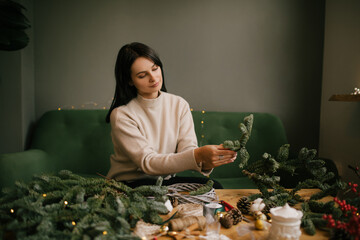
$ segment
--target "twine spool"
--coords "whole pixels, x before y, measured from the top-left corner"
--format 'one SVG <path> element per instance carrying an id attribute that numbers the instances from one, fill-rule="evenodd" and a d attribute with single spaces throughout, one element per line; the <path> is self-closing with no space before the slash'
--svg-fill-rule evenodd
<path id="1" fill-rule="evenodd" d="M 170 220 L 169 224 L 169 228 L 174 231 L 181 231 L 193 224 L 195 223 L 199 223 L 198 224 L 201 229 L 204 229 L 206 224 L 206 218 L 203 216 L 189 216 L 187 217 L 179 218 L 171 220 Z"/>
<path id="2" fill-rule="evenodd" d="M 178 214 L 177 212 L 178 217 L 196 216 L 203 216 L 203 206 L 199 204 L 191 203 L 187 203 L 185 204 L 181 204 L 177 206 L 177 208 Z"/>

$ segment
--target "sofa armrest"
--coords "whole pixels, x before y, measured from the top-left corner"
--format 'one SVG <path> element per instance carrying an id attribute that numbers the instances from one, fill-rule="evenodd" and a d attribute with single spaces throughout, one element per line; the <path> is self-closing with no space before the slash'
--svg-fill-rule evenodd
<path id="1" fill-rule="evenodd" d="M 41 150 L 37 149 L 33 149 L 25 151 L 13 153 L 3 154 L 0 155 L 0 188 L 4 187 L 13 186 L 14 182 L 18 180 L 29 181 L 34 174 L 40 173 L 52 170 L 49 159 L 49 155 L 45 152 Z"/>

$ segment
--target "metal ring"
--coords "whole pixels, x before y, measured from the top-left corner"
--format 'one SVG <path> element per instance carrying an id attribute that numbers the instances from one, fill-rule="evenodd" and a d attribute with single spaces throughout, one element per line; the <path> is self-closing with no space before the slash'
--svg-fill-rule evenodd
<path id="1" fill-rule="evenodd" d="M 219 160 L 222 160 L 224 156 L 223 155 L 219 155 Z"/>

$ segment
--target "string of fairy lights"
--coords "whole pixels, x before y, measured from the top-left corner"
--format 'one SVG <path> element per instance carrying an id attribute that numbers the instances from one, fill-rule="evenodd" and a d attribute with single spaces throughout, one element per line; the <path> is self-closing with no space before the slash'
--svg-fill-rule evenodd
<path id="1" fill-rule="evenodd" d="M 94 102 L 93 101 L 84 103 L 79 106 L 71 105 L 65 105 L 57 108 L 58 111 L 65 110 L 69 110 L 90 109 L 101 109 L 105 110 L 110 108 L 109 107 L 111 104 L 113 100 L 113 98 L 106 103 L 102 103 L 102 104 Z M 206 111 L 205 110 L 201 110 L 200 127 L 200 137 L 199 146 L 203 146 L 204 145 L 205 137 L 204 131 L 205 119 L 205 115 Z M 195 111 L 193 110 L 195 109 L 191 108 L 191 112 Z"/>
<path id="2" fill-rule="evenodd" d="M 109 107 L 113 99 L 109 100 L 106 104 L 101 104 L 94 102 L 88 102 L 80 105 L 80 107 L 76 107 L 75 105 L 66 105 L 62 107 L 58 107 L 57 110 L 72 109 L 105 109 L 103 110 L 109 109 Z M 205 119 L 205 110 L 201 110 L 200 127 L 200 137 L 199 146 L 203 146 L 204 145 L 205 137 L 204 131 Z M 354 90 L 355 91 L 349 94 L 353 95 L 360 95 L 360 89 L 355 87 Z M 195 109 L 191 108 L 191 112 L 195 111 L 193 110 Z"/>
<path id="3" fill-rule="evenodd" d="M 57 108 L 57 110 L 61 110 L 78 109 L 105 109 L 103 110 L 109 109 L 109 107 L 111 104 L 113 100 L 113 98 L 105 103 L 99 103 L 91 101 L 89 102 L 84 103 L 78 106 L 74 105 L 65 105 Z M 350 93 L 350 95 L 360 95 L 360 89 L 355 87 L 353 92 Z M 203 129 L 204 125 L 204 117 L 202 117 L 201 120 L 201 129 Z M 205 112 L 203 109 L 200 113 L 205 114 Z M 201 134 L 201 138 L 204 138 L 203 134 L 202 136 Z M 193 111 L 192 107 L 191 110 L 192 111 Z"/>
<path id="4" fill-rule="evenodd" d="M 65 209 L 66 208 L 67 208 L 69 204 L 69 202 L 65 200 L 63 203 Z M 71 225 L 74 226 L 76 226 L 77 223 L 73 220 L 72 222 L 71 220 Z M 14 209 L 10 209 L 10 213 L 13 214 L 15 214 L 15 210 Z M 108 233 L 107 231 L 103 231 L 102 233 L 103 235 L 107 235 Z M 45 193 L 41 195 L 45 198 L 47 197 L 47 194 Z"/>
<path id="5" fill-rule="evenodd" d="M 105 103 L 101 103 L 93 102 L 94 101 L 87 102 L 77 106 L 75 105 L 65 105 L 57 108 L 57 110 L 66 110 L 73 109 L 71 110 L 80 109 L 104 109 L 104 110 L 108 109 L 112 102 L 112 99 Z"/>
<path id="6" fill-rule="evenodd" d="M 206 145 L 204 144 L 205 138 L 204 130 L 205 120 L 205 112 L 206 114 L 205 110 L 201 110 L 200 127 L 200 140 L 198 144 L 200 147 Z M 191 108 L 191 112 L 195 111 L 193 110 L 195 109 Z"/>

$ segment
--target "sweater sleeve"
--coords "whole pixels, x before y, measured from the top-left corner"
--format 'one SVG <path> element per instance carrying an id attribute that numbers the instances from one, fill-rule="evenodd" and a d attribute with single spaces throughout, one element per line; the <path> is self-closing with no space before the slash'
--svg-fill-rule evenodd
<path id="1" fill-rule="evenodd" d="M 193 149 L 198 147 L 197 142 L 197 138 L 195 132 L 193 120 L 190 108 L 187 102 L 186 102 L 182 110 L 180 122 L 179 136 L 177 140 L 177 152 L 181 152 L 185 151 L 189 149 Z"/>
<path id="2" fill-rule="evenodd" d="M 186 101 L 185 107 L 182 112 L 181 123 L 179 132 L 179 136 L 177 146 L 177 152 L 182 152 L 187 150 L 188 149 L 194 149 L 198 147 L 197 142 L 197 138 L 195 132 L 194 123 L 189 104 Z M 205 176 L 209 176 L 213 169 L 208 170 L 204 170 L 200 169 L 200 171 L 198 170 L 199 172 Z"/>
<path id="3" fill-rule="evenodd" d="M 111 115 L 112 135 L 114 143 L 125 155 L 137 165 L 140 170 L 149 175 L 163 175 L 172 174 L 187 170 L 192 170 L 201 171 L 195 160 L 194 153 L 194 148 L 184 148 L 181 152 L 165 154 L 158 153 L 141 133 L 136 121 L 127 116 L 120 115 L 117 111 L 113 111 L 114 114 Z"/>

